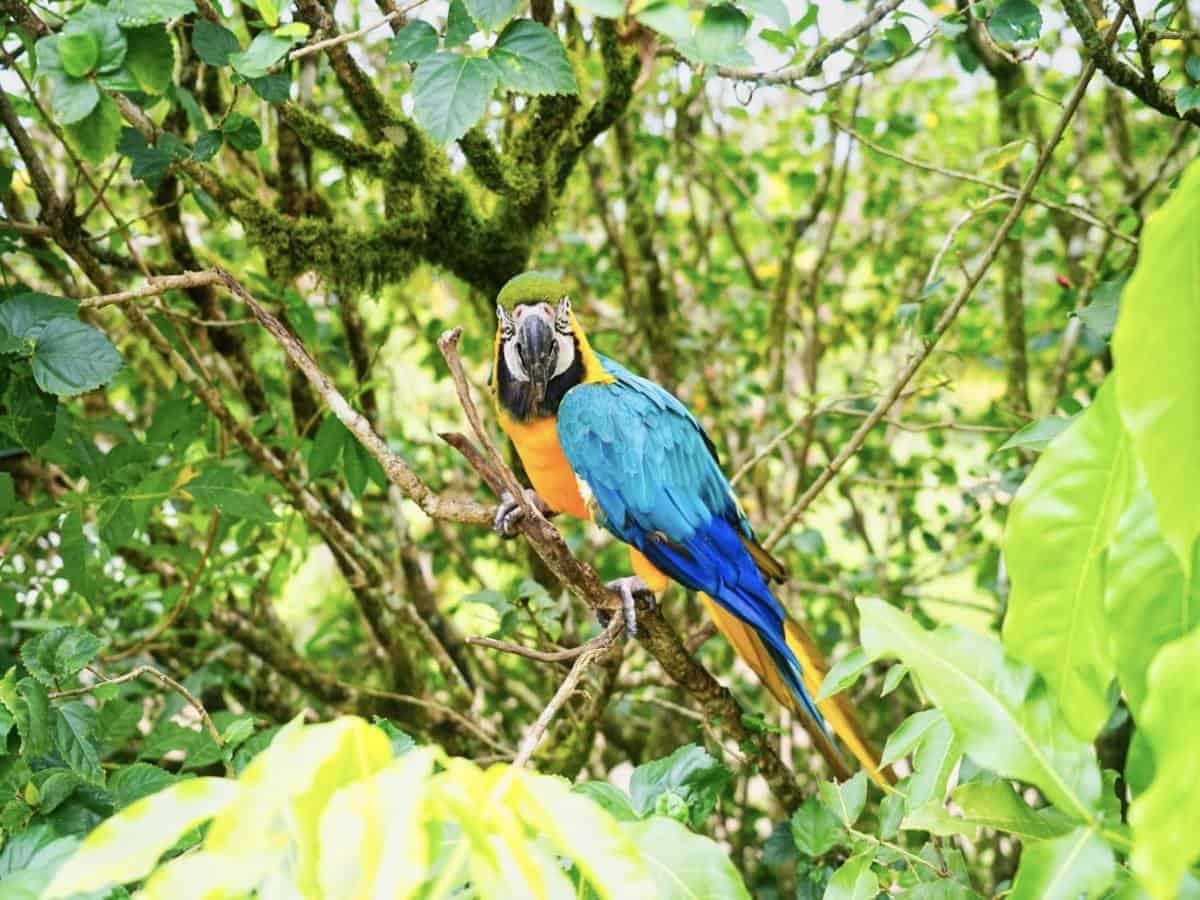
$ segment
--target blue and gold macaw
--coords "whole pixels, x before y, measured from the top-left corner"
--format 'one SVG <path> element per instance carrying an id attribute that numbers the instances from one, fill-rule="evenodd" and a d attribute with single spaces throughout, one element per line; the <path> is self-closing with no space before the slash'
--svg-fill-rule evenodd
<path id="1" fill-rule="evenodd" d="M 673 580 L 698 593 L 716 625 L 780 703 L 808 718 L 814 739 L 828 742 L 823 723 L 827 720 L 876 781 L 885 778 L 846 701 L 839 696 L 817 705 L 813 700 L 826 670 L 819 650 L 771 593 L 768 582 L 785 580 L 785 568 L 760 545 L 717 461 L 714 445 L 684 405 L 669 392 L 593 351 L 572 310 L 566 290 L 555 278 L 530 271 L 512 279 L 500 292 L 492 388 L 500 425 L 514 443 L 534 489 L 528 497 L 544 513 L 560 512 L 596 522 L 629 546 L 634 576 L 607 585 L 621 597 L 627 631 L 635 633 L 635 597 L 653 598 Z M 507 496 L 497 512 L 496 527 L 501 534 L 510 534 L 522 508 Z"/>

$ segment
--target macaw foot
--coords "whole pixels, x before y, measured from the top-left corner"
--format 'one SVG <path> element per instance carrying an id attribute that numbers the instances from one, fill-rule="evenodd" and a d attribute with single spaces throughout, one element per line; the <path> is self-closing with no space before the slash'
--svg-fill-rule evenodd
<path id="1" fill-rule="evenodd" d="M 651 612 L 656 608 L 656 596 L 639 576 L 629 576 L 606 583 L 606 588 L 617 594 L 621 601 L 626 639 L 631 639 L 637 635 L 637 618 L 636 611 L 637 601 L 641 600 Z M 597 615 L 603 627 L 607 628 L 612 616 L 602 611 L 598 611 Z"/>
<path id="2" fill-rule="evenodd" d="M 506 539 L 514 537 L 516 533 L 516 528 L 524 514 L 524 510 L 517 499 L 510 492 L 505 491 L 496 510 L 493 527 L 497 534 Z M 525 493 L 526 500 L 538 510 L 540 514 L 547 518 L 553 517 L 554 513 L 541 497 L 531 488 L 526 488 Z"/>

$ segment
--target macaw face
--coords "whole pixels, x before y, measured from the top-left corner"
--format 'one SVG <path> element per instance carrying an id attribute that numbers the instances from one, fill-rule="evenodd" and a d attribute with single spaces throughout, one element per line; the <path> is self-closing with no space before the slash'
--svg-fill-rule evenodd
<path id="1" fill-rule="evenodd" d="M 553 414 L 566 391 L 579 382 L 582 372 L 579 347 L 573 330 L 570 300 L 565 296 L 553 304 L 543 301 L 516 305 L 511 312 L 498 304 L 497 384 L 502 404 L 520 420 Z"/>

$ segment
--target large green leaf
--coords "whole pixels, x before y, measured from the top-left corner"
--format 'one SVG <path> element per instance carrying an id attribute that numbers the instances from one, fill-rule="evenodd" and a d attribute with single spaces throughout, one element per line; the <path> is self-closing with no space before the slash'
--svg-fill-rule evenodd
<path id="1" fill-rule="evenodd" d="M 440 52 L 427 57 L 418 65 L 413 83 L 414 113 L 419 124 L 437 143 L 447 143 L 458 139 L 482 117 L 498 79 L 498 73 L 494 64 L 488 60 L 454 53 Z"/>
<path id="2" fill-rule="evenodd" d="M 1104 601 L 1105 552 L 1133 487 L 1133 463 L 1116 405 L 1116 387 L 1111 378 L 1101 387 L 1092 406 L 1046 449 L 1014 499 L 1006 525 L 1006 558 L 1012 585 L 1003 633 L 1005 648 L 1040 671 L 1055 693 L 1063 714 L 1080 739 L 1092 739 L 1110 714 L 1109 686 L 1113 677 L 1113 664 L 1105 620 Z"/>
<path id="3" fill-rule="evenodd" d="M 1009 900 L 1088 900 L 1100 896 L 1112 882 L 1116 872 L 1112 848 L 1092 829 L 1079 828 L 1056 839 L 1035 843 L 1023 849 L 1019 867 Z"/>
<path id="4" fill-rule="evenodd" d="M 196 11 L 195 0 L 110 0 L 108 8 L 115 13 L 120 24 L 125 27 L 137 27 L 170 21 Z"/>
<path id="5" fill-rule="evenodd" d="M 129 48 L 126 60 L 127 67 L 143 91 L 153 94 L 164 94 L 171 84 L 175 60 L 174 46 L 165 28 L 160 25 L 152 25 L 126 31 Z"/>
<path id="6" fill-rule="evenodd" d="M 64 75 L 51 77 L 51 108 L 55 119 L 59 124 L 66 125 L 82 120 L 88 116 L 99 102 L 100 92 L 95 83 L 89 80 L 77 79 Z"/>
<path id="7" fill-rule="evenodd" d="M 903 819 L 904 829 L 916 829 L 944 835 L 963 834 L 975 840 L 979 828 L 987 828 L 1012 834 L 1023 840 L 1042 840 L 1058 837 L 1073 829 L 1071 823 L 1051 806 L 1036 811 L 1021 798 L 1007 781 L 989 781 L 963 783 L 952 792 L 952 800 L 962 811 L 962 815 L 950 815 L 941 804 L 928 804 L 914 810 Z"/>
<path id="8" fill-rule="evenodd" d="M 751 19 L 731 4 L 714 4 L 706 8 L 695 33 L 696 54 L 700 61 L 714 65 L 743 66 L 753 64 L 753 59 L 745 48 L 745 44 Z"/>
<path id="9" fill-rule="evenodd" d="M 58 871 L 45 896 L 49 900 L 126 883 L 144 877 L 163 853 L 184 834 L 230 805 L 238 796 L 239 786 L 232 781 L 218 778 L 198 778 L 178 783 L 133 804 L 106 820 L 90 833 L 74 856 Z"/>
<path id="10" fill-rule="evenodd" d="M 21 740 L 20 751 L 29 757 L 49 755 L 53 749 L 53 740 L 51 724 L 51 709 L 45 686 L 32 678 L 17 679 L 15 667 L 10 669 L 0 681 L 0 703 L 13 719 Z"/>
<path id="11" fill-rule="evenodd" d="M 849 858 L 832 876 L 824 894 L 824 900 L 871 900 L 877 895 L 879 887 L 877 877 L 871 867 L 875 856 L 875 848 L 872 847 Z"/>
<path id="12" fill-rule="evenodd" d="M 1133 829 L 1134 844 L 1130 859 L 1135 872 L 1155 900 L 1167 900 L 1176 896 L 1180 881 L 1188 867 L 1200 857 L 1200 846 L 1197 842 L 1197 811 L 1200 807 L 1200 766 L 1196 752 L 1197 732 L 1196 710 L 1200 708 L 1200 630 L 1193 630 L 1188 636 L 1166 645 L 1154 660 L 1148 674 L 1148 698 L 1137 726 L 1153 752 L 1155 776 L 1149 788 L 1134 800 L 1129 812 L 1129 821 Z"/>
<path id="13" fill-rule="evenodd" d="M 1023 40 L 1034 40 L 1039 36 L 1042 25 L 1042 16 L 1037 6 L 1030 0 L 1004 0 L 996 9 L 988 20 L 988 29 L 996 40 L 1002 42 L 1011 42 Z"/>
<path id="14" fill-rule="evenodd" d="M 75 627 L 64 627 L 42 633 L 26 642 L 21 649 L 21 658 L 28 672 L 48 687 L 55 688 L 60 680 L 74 675 L 94 659 L 103 644 L 99 639 L 86 630 Z"/>
<path id="15" fill-rule="evenodd" d="M 247 79 L 264 77 L 271 68 L 286 56 L 296 39 L 290 37 L 282 37 L 270 32 L 259 33 L 244 52 L 232 52 L 228 58 L 234 70 Z"/>
<path id="16" fill-rule="evenodd" d="M 530 94 L 573 94 L 579 92 L 575 77 L 565 51 L 557 35 L 545 26 L 528 19 L 521 19 L 508 24 L 489 54 L 489 58 L 496 66 L 501 84 L 510 90 Z"/>
<path id="17" fill-rule="evenodd" d="M 55 744 L 59 754 L 75 773 L 85 780 L 98 784 L 103 782 L 103 771 L 100 766 L 98 749 L 95 740 L 97 721 L 96 711 L 82 701 L 75 700 L 55 706 L 53 713 L 53 731 Z"/>
<path id="18" fill-rule="evenodd" d="M 107 95 L 101 95 L 89 114 L 80 120 L 67 125 L 65 129 L 73 144 L 84 159 L 94 164 L 102 163 L 114 152 L 121 132 L 122 122 L 120 112 L 115 101 Z"/>
<path id="19" fill-rule="evenodd" d="M 731 776 L 730 770 L 698 745 L 689 744 L 677 749 L 670 756 L 641 765 L 634 770 L 630 784 L 631 803 L 638 814 L 644 816 L 654 812 L 669 794 L 683 801 L 689 812 L 692 823 L 698 825 L 705 821 L 714 808 L 720 794 L 729 783 Z"/>
<path id="20" fill-rule="evenodd" d="M 480 28 L 489 31 L 495 31 L 502 27 L 516 12 L 520 6 L 520 0 L 464 0 L 466 8 L 471 17 Z"/>
<path id="21" fill-rule="evenodd" d="M 257 493 L 234 470 L 224 467 L 213 467 L 205 470 L 185 487 L 186 492 L 199 503 L 229 516 L 265 523 L 274 521 L 276 517 L 264 497 Z"/>
<path id="22" fill-rule="evenodd" d="M 1147 672 L 1158 651 L 1166 644 L 1188 634 L 1200 624 L 1200 566 L 1193 566 L 1191 581 L 1185 579 L 1181 565 L 1158 530 L 1153 500 L 1142 476 L 1132 501 L 1119 522 L 1108 558 L 1106 585 L 1107 626 L 1117 673 L 1134 718 L 1139 721 L 1147 696 Z"/>
<path id="23" fill-rule="evenodd" d="M 61 33 L 65 37 L 75 34 L 89 34 L 96 41 L 98 50 L 97 71 L 104 73 L 116 71 L 123 64 L 127 50 L 127 41 L 116 16 L 109 8 L 89 4 L 71 16 L 64 26 Z"/>
<path id="24" fill-rule="evenodd" d="M 232 32 L 220 25 L 200 19 L 195 23 L 192 35 L 192 47 L 198 57 L 208 65 L 222 67 L 229 65 L 232 55 L 240 51 L 240 45 L 237 38 Z"/>
<path id="25" fill-rule="evenodd" d="M 660 900 L 737 900 L 751 897 L 725 851 L 710 839 L 693 833 L 672 818 L 654 817 L 643 821 L 622 823 L 622 827 L 636 845 L 656 885 L 654 896 Z M 631 893 L 620 896 L 635 896 Z"/>
<path id="26" fill-rule="evenodd" d="M 822 803 L 815 797 L 809 797 L 793 815 L 790 821 L 790 832 L 796 849 L 806 856 L 815 857 L 822 856 L 842 841 L 846 836 L 836 816 Z"/>
<path id="27" fill-rule="evenodd" d="M 63 318 L 73 320 L 77 320 L 77 305 L 73 300 L 46 294 L 32 292 L 20 294 L 0 304 L 0 325 L 17 338 L 24 340 L 36 340 L 46 325 L 54 319 Z"/>
<path id="28" fill-rule="evenodd" d="M 1153 494 L 1160 530 L 1188 575 L 1193 567 L 1192 549 L 1200 532 L 1200 479 L 1195 478 L 1195 460 L 1200 457 L 1200 277 L 1196 276 L 1200 249 L 1200 162 L 1192 162 L 1167 204 L 1148 218 L 1141 237 L 1138 265 L 1125 288 L 1113 343 L 1119 410 Z"/>
<path id="29" fill-rule="evenodd" d="M 1005 777 L 1015 778 L 1037 786 L 1055 805 L 1078 821 L 1093 822 L 1099 809 L 1101 781 L 1093 747 L 1070 732 L 1046 688 L 1031 668 L 1005 657 L 1000 642 L 957 626 L 928 631 L 880 599 L 859 600 L 863 644 L 872 657 L 895 656 L 906 664 L 932 702 L 941 709 L 963 749 L 973 760 Z"/>
<path id="30" fill-rule="evenodd" d="M 418 19 L 410 22 L 391 40 L 387 59 L 389 63 L 416 63 L 437 51 L 438 35 L 435 29 L 427 22 Z"/>
<path id="31" fill-rule="evenodd" d="M 48 323 L 38 337 L 33 358 L 33 375 L 39 387 L 46 392 L 63 396 L 73 396 L 99 387 L 113 378 L 123 365 L 120 354 L 102 333 L 88 324 L 75 320 L 60 318 Z"/>

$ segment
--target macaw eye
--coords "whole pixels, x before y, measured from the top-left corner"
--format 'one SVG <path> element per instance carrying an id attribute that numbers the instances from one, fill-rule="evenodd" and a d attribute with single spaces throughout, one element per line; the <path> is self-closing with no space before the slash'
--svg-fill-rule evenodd
<path id="1" fill-rule="evenodd" d="M 570 320 L 571 307 L 569 298 L 565 296 L 558 303 L 555 320 L 555 327 L 558 332 L 565 335 L 571 335 Z"/>
<path id="2" fill-rule="evenodd" d="M 502 340 L 506 341 L 512 338 L 515 334 L 515 325 L 512 319 L 504 308 L 498 304 L 496 308 L 499 322 L 500 335 Z"/>

